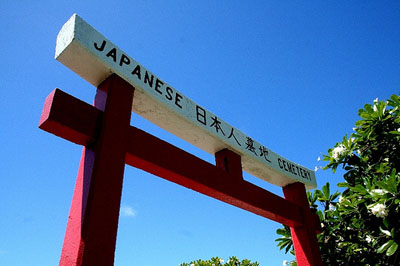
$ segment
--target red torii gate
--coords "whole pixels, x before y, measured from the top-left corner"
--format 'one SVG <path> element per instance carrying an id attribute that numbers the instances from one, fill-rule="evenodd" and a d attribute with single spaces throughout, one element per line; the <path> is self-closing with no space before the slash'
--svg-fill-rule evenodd
<path id="1" fill-rule="evenodd" d="M 204 161 L 158 138 L 130 125 L 131 111 L 135 88 L 114 73 L 98 87 L 93 106 L 73 97 L 56 88 L 46 99 L 39 124 L 41 129 L 73 142 L 84 146 L 83 150 L 59 265 L 67 266 L 76 265 L 82 266 L 105 265 L 113 265 L 125 163 L 214 198 L 283 224 L 290 226 L 297 260 L 299 266 L 312 265 L 322 265 L 316 234 L 321 231 L 319 217 L 310 210 L 304 184 L 294 183 L 282 188 L 285 199 L 244 180 L 242 174 L 241 157 L 233 151 L 225 149 L 215 153 L 216 166 Z"/>

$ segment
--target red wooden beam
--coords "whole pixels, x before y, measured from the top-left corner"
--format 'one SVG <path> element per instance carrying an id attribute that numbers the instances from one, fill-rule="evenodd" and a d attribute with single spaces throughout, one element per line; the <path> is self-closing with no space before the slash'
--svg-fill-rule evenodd
<path id="1" fill-rule="evenodd" d="M 96 107 L 104 109 L 102 116 L 97 109 L 81 101 L 77 102 L 70 97 L 58 90 L 54 91 L 46 101 L 44 114 L 41 119 L 40 127 L 46 130 L 53 130 L 59 134 L 68 136 L 68 139 L 76 143 L 87 145 L 83 150 L 82 156 L 69 216 L 60 262 L 62 266 L 76 266 L 113 265 L 123 179 L 125 163 L 125 151 L 131 114 L 131 110 L 133 95 L 133 87 L 118 77 L 113 75 L 99 86 L 95 102 Z M 56 122 L 59 118 L 63 123 Z M 76 128 L 70 125 L 79 125 Z"/>
<path id="2" fill-rule="evenodd" d="M 300 208 L 278 196 L 235 176 L 230 174 L 224 170 L 200 159 L 168 143 L 131 126 L 128 147 L 128 152 L 126 156 L 126 163 L 130 165 L 144 170 L 153 174 L 201 193 L 220 200 L 278 222 L 292 226 L 300 226 L 303 222 Z M 220 154 L 217 153 L 216 157 L 218 161 Z M 234 165 L 230 161 L 228 165 Z"/>
<path id="3" fill-rule="evenodd" d="M 99 126 L 101 123 L 103 112 L 88 104 L 66 93 L 59 89 L 55 89 L 46 97 L 39 124 L 39 128 L 46 131 L 66 139 L 77 144 L 86 146 L 94 142 L 99 131 Z"/>
<path id="4" fill-rule="evenodd" d="M 303 206 L 299 206 L 244 180 L 242 176 L 240 160 L 240 156 L 228 150 L 216 153 L 216 166 L 202 160 L 160 139 L 130 125 L 127 141 L 125 163 L 207 195 L 283 224 L 293 227 L 298 227 L 305 224 Z M 40 128 L 76 143 L 86 145 L 96 139 L 96 129 L 103 112 L 57 89 L 46 99 L 45 106 L 40 124 Z M 312 215 L 313 224 L 319 224 L 318 216 Z M 316 226 L 313 231 L 319 231 Z M 89 121 L 96 121 L 95 123 Z"/>
<path id="5" fill-rule="evenodd" d="M 300 183 L 294 183 L 283 188 L 284 195 L 287 200 L 296 204 L 301 207 L 304 211 L 304 215 L 305 221 L 304 225 L 299 227 L 291 227 L 291 231 L 292 239 L 295 251 L 296 258 L 298 265 L 305 266 L 322 266 L 323 264 L 321 258 L 320 252 L 317 239 L 315 232 L 315 228 L 320 229 L 319 218 L 318 221 L 318 225 L 315 224 L 316 220 L 313 216 L 310 210 L 304 184 Z"/>

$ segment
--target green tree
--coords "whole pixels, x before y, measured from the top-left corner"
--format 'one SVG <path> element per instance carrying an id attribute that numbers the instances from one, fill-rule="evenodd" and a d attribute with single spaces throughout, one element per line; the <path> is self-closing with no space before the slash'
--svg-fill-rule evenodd
<path id="1" fill-rule="evenodd" d="M 201 259 L 187 263 L 183 263 L 179 265 L 181 266 L 257 266 L 260 264 L 257 262 L 252 262 L 248 259 L 244 259 L 240 261 L 237 257 L 233 256 L 232 255 L 225 263 L 223 259 L 218 257 L 214 257 L 209 260 L 201 260 Z"/>
<path id="2" fill-rule="evenodd" d="M 338 167 L 344 168 L 344 182 L 337 184 L 345 190 L 331 194 L 329 182 L 322 189 L 307 193 L 311 208 L 319 215 L 323 232 L 317 236 L 324 265 L 400 265 L 400 250 L 398 246 L 400 242 L 400 112 L 400 96 L 392 95 L 388 101 L 375 100 L 373 104 L 367 104 L 359 112 L 360 120 L 356 122 L 354 130 L 350 137 L 346 136 L 338 143 L 322 159 L 328 163 L 323 169 L 335 172 Z M 279 247 L 287 252 L 294 254 L 289 228 L 285 227 L 276 231 L 281 237 L 277 239 Z"/>

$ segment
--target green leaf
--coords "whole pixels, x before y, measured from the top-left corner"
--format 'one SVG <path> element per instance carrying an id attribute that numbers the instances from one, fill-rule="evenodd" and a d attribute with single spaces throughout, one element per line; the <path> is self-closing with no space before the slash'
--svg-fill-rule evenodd
<path id="1" fill-rule="evenodd" d="M 389 222 L 387 218 L 387 217 L 383 220 L 383 224 L 387 227 L 389 226 Z"/>
<path id="2" fill-rule="evenodd" d="M 337 192 L 332 195 L 330 200 L 333 201 L 339 196 L 340 196 L 341 193 L 339 192 Z"/>
<path id="3" fill-rule="evenodd" d="M 384 244 L 379 248 L 378 247 L 377 253 L 382 253 L 386 251 L 393 243 L 396 243 L 392 240 L 390 240 Z"/>
<path id="4" fill-rule="evenodd" d="M 396 252 L 398 248 L 398 244 L 396 242 L 392 242 L 394 243 L 387 249 L 386 254 L 387 256 L 391 256 Z"/>
<path id="5" fill-rule="evenodd" d="M 329 199 L 330 193 L 330 185 L 328 181 L 323 187 L 322 189 L 324 196 L 324 197 L 326 200 Z"/>
<path id="6" fill-rule="evenodd" d="M 340 187 L 347 187 L 345 188 L 349 187 L 349 184 L 345 182 L 340 182 L 342 183 L 338 183 L 337 186 Z"/>
<path id="7" fill-rule="evenodd" d="M 385 182 L 383 181 L 378 181 L 377 184 L 379 187 L 384 189 L 392 193 L 396 193 L 396 184 L 394 184 L 390 179 Z"/>
<path id="8" fill-rule="evenodd" d="M 350 189 L 355 192 L 362 193 L 364 193 L 366 191 L 364 187 L 360 185 L 356 185 L 355 187 L 351 187 Z"/>

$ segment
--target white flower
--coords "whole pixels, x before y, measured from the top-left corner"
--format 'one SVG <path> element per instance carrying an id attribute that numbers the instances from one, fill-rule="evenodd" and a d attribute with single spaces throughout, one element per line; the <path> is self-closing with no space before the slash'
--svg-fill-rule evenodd
<path id="1" fill-rule="evenodd" d="M 387 191 L 383 189 L 374 189 L 370 191 L 370 194 L 381 195 L 383 195 L 387 193 L 389 191 Z"/>
<path id="2" fill-rule="evenodd" d="M 321 157 L 319 156 L 317 159 L 317 161 L 321 161 Z"/>
<path id="3" fill-rule="evenodd" d="M 371 212 L 377 217 L 379 218 L 383 218 L 387 216 L 388 213 L 386 209 L 386 206 L 383 204 L 377 203 L 374 207 L 370 208 Z"/>
<path id="4" fill-rule="evenodd" d="M 377 106 L 375 104 L 373 107 L 373 111 L 376 112 L 378 111 Z"/>
<path id="5" fill-rule="evenodd" d="M 338 199 L 339 203 L 343 203 L 345 199 L 341 196 L 339 196 L 339 201 Z"/>
<path id="6" fill-rule="evenodd" d="M 374 101 L 375 105 L 378 101 L 378 98 L 377 97 Z"/>
<path id="7" fill-rule="evenodd" d="M 359 149 L 357 149 L 357 154 L 361 156 L 362 151 Z"/>
<path id="8" fill-rule="evenodd" d="M 355 127 L 352 128 L 354 132 L 355 131 L 358 129 Z"/>
<path id="9" fill-rule="evenodd" d="M 221 264 L 225 262 L 224 261 L 221 257 L 219 260 L 219 261 Z"/>
<path id="10" fill-rule="evenodd" d="M 190 266 L 194 266 L 196 265 L 192 263 L 191 265 L 190 263 Z"/>
<path id="11" fill-rule="evenodd" d="M 365 240 L 366 240 L 367 243 L 371 243 L 372 241 L 372 237 L 369 235 L 367 235 Z"/>
<path id="12" fill-rule="evenodd" d="M 319 167 L 317 166 L 316 165 L 314 170 L 315 172 L 318 171 Z"/>
<path id="13" fill-rule="evenodd" d="M 400 128 L 398 128 L 397 131 L 400 132 Z"/>
<path id="14" fill-rule="evenodd" d="M 391 236 L 391 232 L 387 230 L 381 229 L 381 232 L 390 237 Z"/>
<path id="15" fill-rule="evenodd" d="M 333 211 L 334 209 L 335 211 L 335 206 L 333 204 L 329 204 L 329 210 Z"/>
<path id="16" fill-rule="evenodd" d="M 347 201 L 348 201 L 345 197 L 339 196 L 338 202 L 339 204 L 343 204 Z"/>
<path id="17" fill-rule="evenodd" d="M 346 149 L 344 145 L 342 144 L 338 145 L 340 146 L 335 147 L 332 151 L 332 156 L 335 161 L 339 161 L 340 156 L 341 156 L 345 153 Z"/>
<path id="18" fill-rule="evenodd" d="M 285 260 L 284 259 L 282 265 L 285 266 L 289 265 L 287 264 L 289 263 Z"/>

